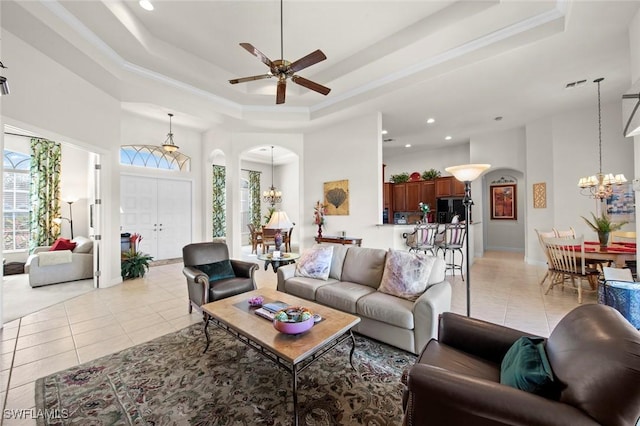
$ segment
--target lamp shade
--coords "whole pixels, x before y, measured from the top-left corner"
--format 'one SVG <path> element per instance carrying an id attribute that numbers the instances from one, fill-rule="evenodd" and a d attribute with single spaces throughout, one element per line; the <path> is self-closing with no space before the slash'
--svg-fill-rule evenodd
<path id="1" fill-rule="evenodd" d="M 293 227 L 293 223 L 290 220 L 287 215 L 284 211 L 275 211 L 271 216 L 270 220 L 266 226 L 266 228 L 271 229 L 288 229 Z"/>
<path id="2" fill-rule="evenodd" d="M 452 174 L 456 179 L 462 182 L 469 182 L 475 180 L 479 176 L 486 170 L 492 166 L 489 164 L 467 164 L 463 165 L 453 166 L 445 168 L 447 172 Z"/>

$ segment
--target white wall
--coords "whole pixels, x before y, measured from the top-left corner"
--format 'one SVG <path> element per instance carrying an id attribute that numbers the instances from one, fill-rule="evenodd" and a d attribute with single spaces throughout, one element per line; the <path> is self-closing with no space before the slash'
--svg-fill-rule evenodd
<path id="1" fill-rule="evenodd" d="M 318 132 L 305 134 L 304 146 L 305 152 L 303 164 L 304 180 L 302 202 L 303 221 L 301 223 L 301 246 L 308 247 L 314 243 L 314 238 L 317 233 L 317 226 L 313 224 L 313 209 L 317 201 L 324 199 L 323 188 L 326 181 L 349 180 L 349 216 L 327 216 L 325 235 L 335 235 L 344 229 L 349 235 L 363 238 L 363 246 L 367 247 L 388 248 L 391 243 L 390 237 L 379 224 L 381 220 L 382 202 L 382 179 L 381 116 L 377 113 L 363 116 Z"/>

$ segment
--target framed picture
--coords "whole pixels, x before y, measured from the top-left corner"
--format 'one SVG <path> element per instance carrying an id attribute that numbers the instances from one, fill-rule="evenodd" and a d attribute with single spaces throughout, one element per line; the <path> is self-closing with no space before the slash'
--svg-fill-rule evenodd
<path id="1" fill-rule="evenodd" d="M 517 220 L 517 213 L 516 209 L 517 205 L 516 198 L 516 184 L 507 184 L 503 185 L 491 185 L 491 220 Z"/>
<path id="2" fill-rule="evenodd" d="M 626 183 L 621 185 L 613 185 L 613 193 L 611 197 L 606 200 L 607 212 L 615 222 L 625 221 L 630 222 L 635 222 L 635 192 L 633 189 L 631 184 Z"/>
<path id="3" fill-rule="evenodd" d="M 349 215 L 349 191 L 348 180 L 338 180 L 340 181 L 324 182 L 324 203 L 326 206 L 326 215 Z"/>

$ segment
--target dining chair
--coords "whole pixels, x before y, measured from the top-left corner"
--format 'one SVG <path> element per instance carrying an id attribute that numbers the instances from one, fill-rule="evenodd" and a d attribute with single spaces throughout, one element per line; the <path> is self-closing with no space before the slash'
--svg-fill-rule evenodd
<path id="1" fill-rule="evenodd" d="M 252 247 L 252 254 L 255 253 L 257 254 L 257 250 L 258 246 L 262 245 L 262 236 L 261 231 L 257 230 L 253 224 L 249 222 L 248 226 L 250 233 L 250 240 Z"/>
<path id="2" fill-rule="evenodd" d="M 443 252 L 447 270 L 452 270 L 452 275 L 455 276 L 455 270 L 460 270 L 463 282 L 464 280 L 463 270 L 464 258 L 464 254 L 462 250 L 465 244 L 466 236 L 465 224 L 458 223 L 456 224 L 445 224 L 444 237 L 442 241 L 436 244 L 436 253 L 438 253 L 441 249 Z M 456 253 L 460 253 L 460 263 L 456 264 Z M 447 261 L 447 252 L 451 255 L 450 261 Z"/>
<path id="3" fill-rule="evenodd" d="M 539 231 L 538 229 L 534 229 L 538 237 L 539 244 L 540 244 L 544 254 L 547 260 L 547 266 L 548 268 L 545 274 L 539 284 L 542 286 L 547 279 L 552 275 L 550 271 L 552 268 L 552 263 L 549 256 L 549 253 L 546 246 L 543 241 L 543 238 L 556 238 L 556 233 L 555 228 L 551 231 Z"/>
<path id="4" fill-rule="evenodd" d="M 426 223 L 416 225 L 413 232 L 407 236 L 406 243 L 409 247 L 409 251 L 422 251 L 426 254 L 428 250 L 434 257 L 436 248 L 435 241 L 439 228 L 439 223 Z"/>
<path id="5" fill-rule="evenodd" d="M 559 230 L 554 227 L 553 229 L 552 227 L 553 233 L 554 233 L 556 238 L 576 238 L 576 236 L 575 231 L 573 227 L 571 227 L 567 230 Z"/>
<path id="6" fill-rule="evenodd" d="M 287 252 L 291 252 L 291 237 L 294 227 L 291 227 L 288 231 L 284 232 L 283 233 L 283 244 L 285 244 L 285 251 Z"/>
<path id="7" fill-rule="evenodd" d="M 264 226 L 262 228 L 262 242 L 263 254 L 269 252 L 270 246 L 273 246 L 275 249 L 275 235 L 278 230 L 267 228 Z"/>
<path id="8" fill-rule="evenodd" d="M 550 270 L 551 276 L 551 282 L 544 294 L 548 294 L 551 289 L 557 285 L 561 285 L 564 290 L 565 277 L 569 277 L 573 288 L 577 290 L 578 296 L 578 303 L 582 304 L 583 285 L 583 281 L 587 281 L 590 286 L 590 291 L 596 291 L 598 283 L 598 277 L 600 273 L 597 269 L 586 267 L 585 260 L 584 237 L 582 236 L 575 238 L 549 238 L 541 237 L 548 251 L 552 267 Z"/>

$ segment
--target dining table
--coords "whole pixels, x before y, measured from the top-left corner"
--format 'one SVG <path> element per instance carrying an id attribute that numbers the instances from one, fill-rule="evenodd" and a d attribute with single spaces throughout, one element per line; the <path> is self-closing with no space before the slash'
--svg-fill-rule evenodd
<path id="1" fill-rule="evenodd" d="M 607 260 L 613 263 L 615 267 L 624 268 L 627 261 L 636 261 L 636 243 L 617 242 L 608 244 L 606 247 L 601 247 L 599 241 L 585 241 L 584 243 L 585 257 L 589 259 L 602 260 Z"/>

